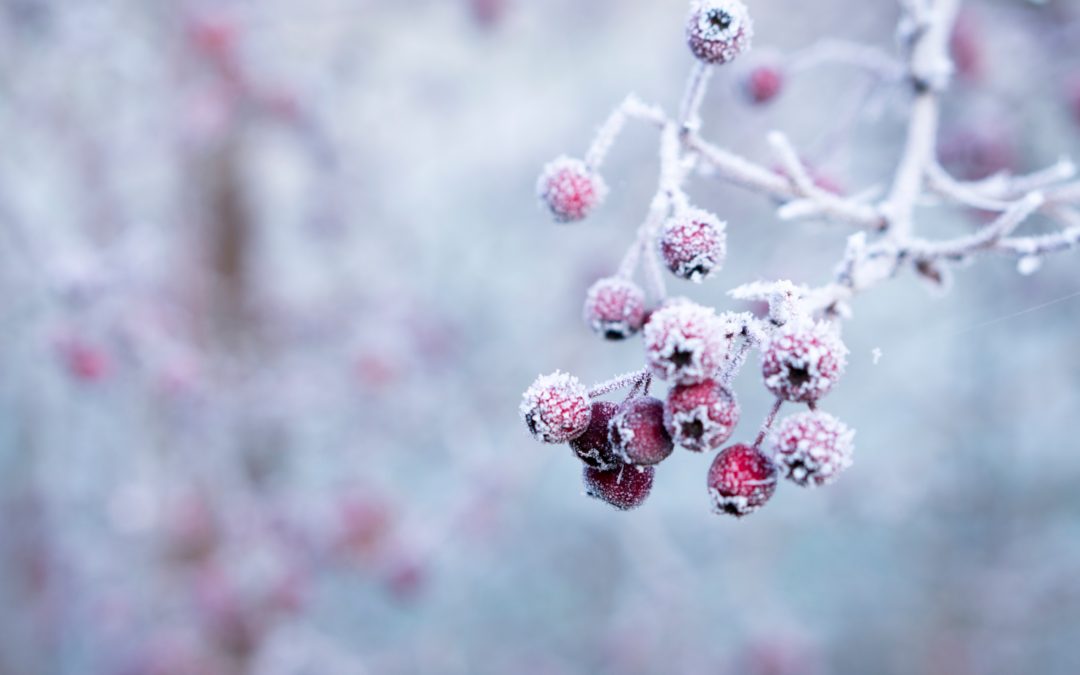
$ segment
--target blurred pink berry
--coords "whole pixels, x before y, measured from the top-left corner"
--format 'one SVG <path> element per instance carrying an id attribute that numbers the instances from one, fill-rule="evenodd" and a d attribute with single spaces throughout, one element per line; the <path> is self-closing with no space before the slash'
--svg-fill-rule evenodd
<path id="1" fill-rule="evenodd" d="M 950 39 L 949 46 L 950 54 L 957 74 L 964 80 L 971 82 L 977 81 L 982 76 L 984 59 L 980 35 L 981 30 L 977 18 L 971 10 L 964 8 L 957 16 Z"/>
<path id="2" fill-rule="evenodd" d="M 525 392 L 519 410 L 523 420 L 532 435 L 544 443 L 562 443 L 573 439 L 583 434 L 589 426 L 591 410 L 588 392 L 578 379 L 568 374 L 557 371 L 548 375 L 540 376 Z"/>
<path id="3" fill-rule="evenodd" d="M 744 90 L 750 101 L 756 104 L 763 104 L 773 101 L 781 91 L 784 81 L 784 75 L 778 67 L 770 65 L 760 65 L 750 71 L 744 83 Z"/>
<path id="4" fill-rule="evenodd" d="M 601 176 L 580 160 L 563 156 L 554 160 L 545 166 L 538 181 L 537 189 L 540 199 L 549 209 L 557 222 L 572 222 L 582 220 L 603 201 L 607 191 L 607 187 Z"/>
<path id="5" fill-rule="evenodd" d="M 383 500 L 372 497 L 352 497 L 343 501 L 339 508 L 340 528 L 337 539 L 337 547 L 344 553 L 364 559 L 371 558 L 384 547 L 390 536 L 393 526 L 393 515 L 389 505 Z"/>
<path id="6" fill-rule="evenodd" d="M 767 502 L 774 493 L 777 481 L 777 469 L 774 463 L 758 449 L 744 444 L 736 444 L 725 449 L 716 456 L 709 469 L 707 482 L 714 509 L 718 513 L 726 513 L 741 518 L 755 511 Z"/>
<path id="7" fill-rule="evenodd" d="M 616 456 L 609 438 L 609 423 L 617 410 L 617 405 L 613 403 L 604 401 L 599 401 L 592 404 L 590 423 L 585 432 L 576 438 L 570 441 L 570 446 L 579 459 L 588 466 L 605 470 L 609 470 L 618 466 L 620 462 Z"/>
<path id="8" fill-rule="evenodd" d="M 722 64 L 731 61 L 739 54 L 749 49 L 753 33 L 753 28 L 746 6 L 739 0 L 694 0 L 686 28 L 687 42 L 693 54 L 700 60 L 709 64 Z"/>
<path id="9" fill-rule="evenodd" d="M 688 301 L 675 301 L 652 313 L 643 331 L 648 365 L 653 374 L 661 379 L 671 381 L 677 384 L 693 384 L 711 378 L 726 357 L 728 342 L 725 337 L 721 322 L 712 310 Z"/>
<path id="10" fill-rule="evenodd" d="M 655 470 L 650 466 L 641 467 L 628 465 L 622 465 L 613 470 L 604 471 L 591 467 L 584 467 L 583 480 L 586 492 L 590 496 L 604 501 L 621 510 L 631 510 L 641 505 L 646 499 L 651 491 Z"/>
<path id="11" fill-rule="evenodd" d="M 771 443 L 774 450 L 774 460 L 785 477 L 799 485 L 824 485 L 834 480 L 839 473 L 851 465 L 852 459 L 854 432 L 833 416 L 820 411 L 809 411 L 796 414 L 782 420 L 772 434 Z"/>
<path id="12" fill-rule="evenodd" d="M 966 180 L 972 181 L 981 180 L 998 173 L 1009 170 L 1015 166 L 1017 162 L 1012 135 L 1005 125 L 990 122 L 979 124 L 969 124 L 959 129 L 942 134 L 939 146 L 939 154 L 942 165 L 952 173 Z"/>
<path id="13" fill-rule="evenodd" d="M 108 354 L 102 349 L 94 345 L 77 340 L 73 340 L 61 346 L 61 356 L 65 366 L 70 375 L 76 379 L 86 382 L 100 381 L 108 375 L 111 365 Z"/>
<path id="14" fill-rule="evenodd" d="M 207 15 L 194 19 L 189 26 L 189 37 L 195 48 L 204 55 L 215 60 L 230 56 L 236 46 L 238 31 L 236 24 L 230 17 L 223 15 Z"/>
<path id="15" fill-rule="evenodd" d="M 584 319 L 592 330 L 610 340 L 624 339 L 640 330 L 644 322 L 645 308 L 645 295 L 641 288 L 632 281 L 619 277 L 608 277 L 596 281 L 588 290 L 584 307 Z"/>
<path id="16" fill-rule="evenodd" d="M 665 425 L 675 444 L 694 452 L 708 451 L 719 447 L 730 438 L 740 418 L 740 408 L 734 395 L 728 388 L 712 379 L 696 384 L 675 386 L 669 391 L 664 421 Z"/>
<path id="17" fill-rule="evenodd" d="M 1080 75 L 1076 75 L 1066 84 L 1066 96 L 1069 109 L 1076 124 L 1080 125 Z"/>
<path id="18" fill-rule="evenodd" d="M 426 581 L 426 571 L 423 565 L 417 560 L 410 557 L 404 556 L 392 561 L 389 565 L 385 581 L 387 590 L 400 601 L 408 601 L 416 598 L 423 589 Z"/>
<path id="19" fill-rule="evenodd" d="M 678 277 L 698 282 L 708 277 L 723 264 L 726 253 L 726 242 L 725 223 L 706 211 L 694 208 L 683 213 L 675 215 L 665 223 L 659 239 L 659 250 L 669 270 Z"/>
<path id="20" fill-rule="evenodd" d="M 763 350 L 762 368 L 765 385 L 773 394 L 788 401 L 808 403 L 818 400 L 832 389 L 846 366 L 847 349 L 839 338 L 826 324 L 797 321 L 781 327 L 770 337 Z"/>
<path id="21" fill-rule="evenodd" d="M 609 425 L 610 440 L 614 450 L 627 464 L 644 465 L 652 465 L 657 464 L 669 456 L 673 450 L 672 440 L 664 426 L 664 405 L 660 400 L 647 396 L 639 396 L 631 399 L 621 404 Z"/>

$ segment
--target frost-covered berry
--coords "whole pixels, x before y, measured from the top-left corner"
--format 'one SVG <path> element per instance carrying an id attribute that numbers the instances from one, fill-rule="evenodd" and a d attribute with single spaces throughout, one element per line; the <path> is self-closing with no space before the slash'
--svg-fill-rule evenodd
<path id="1" fill-rule="evenodd" d="M 587 391 L 578 379 L 568 374 L 558 371 L 539 377 L 525 392 L 519 409 L 523 420 L 533 436 L 542 442 L 557 443 L 569 441 L 583 434 L 589 426 L 591 415 L 591 405 Z"/>
<path id="2" fill-rule="evenodd" d="M 614 403 L 603 401 L 599 401 L 592 404 L 590 422 L 585 432 L 576 438 L 570 441 L 570 446 L 579 459 L 588 466 L 605 470 L 614 469 L 621 464 L 612 447 L 609 437 L 609 423 L 616 412 L 618 406 Z"/>
<path id="3" fill-rule="evenodd" d="M 777 481 L 777 469 L 774 463 L 759 449 L 743 444 L 736 444 L 725 449 L 717 455 L 709 469 L 707 482 L 714 509 L 718 513 L 725 513 L 740 517 L 750 514 L 769 500 L 774 493 Z"/>
<path id="4" fill-rule="evenodd" d="M 753 33 L 752 23 L 745 5 L 739 0 L 696 0 L 692 6 L 686 29 L 687 41 L 692 53 L 701 61 L 711 64 L 721 64 L 732 61 L 739 53 L 749 50 Z"/>
<path id="5" fill-rule="evenodd" d="M 697 384 L 675 386 L 669 391 L 664 420 L 666 427 L 674 442 L 685 449 L 697 452 L 709 451 L 719 447 L 730 438 L 740 418 L 740 408 L 734 395 L 730 390 L 714 380 L 707 380 Z"/>
<path id="6" fill-rule="evenodd" d="M 744 88 L 746 95 L 753 104 L 764 104 L 772 101 L 780 93 L 784 83 L 784 74 L 778 67 L 771 65 L 760 65 L 751 70 L 746 77 Z"/>
<path id="7" fill-rule="evenodd" d="M 583 480 L 587 495 L 604 501 L 621 510 L 631 510 L 641 505 L 649 495 L 652 487 L 655 470 L 650 466 L 639 466 L 623 465 L 611 471 L 604 471 L 590 467 L 584 467 Z"/>
<path id="8" fill-rule="evenodd" d="M 698 282 L 708 277 L 723 264 L 726 253 L 726 244 L 725 223 L 706 211 L 695 209 L 691 209 L 674 216 L 666 222 L 661 233 L 658 244 L 661 255 L 670 271 L 678 277 Z"/>
<path id="9" fill-rule="evenodd" d="M 660 400 L 647 396 L 639 396 L 631 399 L 621 404 L 609 425 L 609 434 L 612 447 L 625 463 L 637 465 L 652 465 L 657 464 L 669 456 L 673 450 L 673 442 L 664 425 L 664 405 Z"/>
<path id="10" fill-rule="evenodd" d="M 550 210 L 557 222 L 572 222 L 584 219 L 591 211 L 603 201 L 607 191 L 607 187 L 601 176 L 586 165 L 583 161 L 563 156 L 549 162 L 543 169 L 537 184 L 538 197 Z"/>
<path id="11" fill-rule="evenodd" d="M 839 473 L 851 465 L 852 459 L 854 431 L 831 415 L 820 411 L 807 411 L 783 419 L 771 435 L 771 444 L 774 450 L 774 460 L 785 477 L 800 485 L 824 485 L 834 480 Z"/>
<path id="12" fill-rule="evenodd" d="M 724 324 L 711 309 L 688 301 L 672 302 L 652 313 L 643 331 L 648 365 L 652 373 L 661 379 L 671 381 L 677 384 L 692 384 L 711 378 L 727 356 L 729 341 L 725 334 Z"/>
<path id="13" fill-rule="evenodd" d="M 608 277 L 596 281 L 588 290 L 584 306 L 584 319 L 591 329 L 610 340 L 624 339 L 640 330 L 644 322 L 645 310 L 645 295 L 642 289 L 632 281 L 619 277 Z"/>
<path id="14" fill-rule="evenodd" d="M 837 335 L 824 323 L 815 324 L 808 321 L 797 321 L 785 325 L 772 335 L 763 349 L 762 367 L 765 384 L 770 391 L 779 397 L 789 401 L 806 403 L 815 401 L 829 392 L 843 372 L 846 362 L 847 349 Z"/>

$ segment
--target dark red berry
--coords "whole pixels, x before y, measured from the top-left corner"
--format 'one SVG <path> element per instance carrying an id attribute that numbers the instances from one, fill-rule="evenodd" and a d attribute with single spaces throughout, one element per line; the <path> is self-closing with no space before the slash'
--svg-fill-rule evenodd
<path id="1" fill-rule="evenodd" d="M 642 289 L 632 281 L 619 277 L 609 277 L 598 280 L 588 290 L 584 307 L 584 319 L 591 329 L 608 339 L 617 340 L 626 338 L 640 330 L 644 322 L 645 308 L 645 295 Z"/>
<path id="2" fill-rule="evenodd" d="M 813 485 L 821 486 L 832 482 L 838 474 L 851 465 L 852 459 L 854 432 L 833 416 L 821 411 L 811 411 L 796 414 L 782 420 L 773 432 L 771 439 L 775 461 L 783 475 L 790 480 L 802 486 Z"/>
<path id="3" fill-rule="evenodd" d="M 537 188 L 538 195 L 558 222 L 572 222 L 582 220 L 597 206 L 601 203 L 608 189 L 601 176 L 580 160 L 567 157 L 560 157 L 545 166 L 538 181 Z"/>
<path id="4" fill-rule="evenodd" d="M 664 405 L 660 400 L 647 396 L 640 396 L 629 400 L 621 404 L 609 424 L 609 437 L 615 453 L 621 457 L 625 463 L 639 465 L 652 465 L 657 464 L 669 456 L 673 450 L 673 441 L 664 426 Z"/>
<path id="5" fill-rule="evenodd" d="M 767 502 L 774 493 L 777 481 L 777 469 L 774 463 L 759 449 L 743 444 L 736 444 L 725 449 L 716 456 L 709 470 L 707 483 L 715 512 L 742 517 L 754 512 Z"/>
<path id="6" fill-rule="evenodd" d="M 621 510 L 631 510 L 641 505 L 649 495 L 652 487 L 655 470 L 650 466 L 641 467 L 629 465 L 623 465 L 613 470 L 604 471 L 591 467 L 584 467 L 583 480 L 586 492 L 590 496 L 604 501 Z"/>
<path id="7" fill-rule="evenodd" d="M 814 402 L 829 392 L 843 372 L 846 362 L 847 349 L 837 335 L 824 323 L 813 324 L 807 321 L 794 321 L 781 327 L 770 337 L 763 350 L 763 378 L 768 389 L 778 397 L 795 402 Z"/>
<path id="8" fill-rule="evenodd" d="M 543 443 L 564 443 L 583 434 L 589 425 L 591 405 L 587 391 L 578 379 L 568 374 L 557 371 L 551 374 L 539 377 L 525 392 L 519 409 L 523 420 L 532 435 Z"/>
<path id="9" fill-rule="evenodd" d="M 665 414 L 665 425 L 674 442 L 687 450 L 698 452 L 708 451 L 719 447 L 730 438 L 739 420 L 740 408 L 734 395 L 728 388 L 713 380 L 707 380 L 698 384 L 674 386 L 669 392 Z"/>
<path id="10" fill-rule="evenodd" d="M 692 5 L 686 28 L 687 42 L 693 54 L 700 60 L 709 64 L 722 64 L 731 61 L 739 54 L 749 49 L 753 33 L 753 28 L 746 6 L 738 0 L 696 0 Z"/>
<path id="11" fill-rule="evenodd" d="M 612 447 L 609 437 L 609 424 L 612 418 L 616 413 L 618 405 L 604 401 L 599 401 L 592 404 L 591 413 L 591 419 L 585 433 L 570 441 L 570 446 L 581 461 L 591 467 L 607 470 L 613 469 L 621 464 Z"/>

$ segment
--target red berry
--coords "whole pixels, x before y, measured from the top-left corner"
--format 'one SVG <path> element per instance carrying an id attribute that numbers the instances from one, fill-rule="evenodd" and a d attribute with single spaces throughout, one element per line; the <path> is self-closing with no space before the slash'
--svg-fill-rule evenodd
<path id="1" fill-rule="evenodd" d="M 712 310 L 688 301 L 672 302 L 652 313 L 643 330 L 648 365 L 653 374 L 660 378 L 679 384 L 692 384 L 711 378 L 727 356 L 729 341 L 726 335 L 724 323 Z"/>
<path id="2" fill-rule="evenodd" d="M 601 176 L 580 160 L 567 157 L 560 157 L 545 165 L 538 181 L 537 190 L 541 200 L 550 210 L 557 222 L 572 222 L 584 219 L 592 209 L 600 204 L 607 192 L 607 188 Z"/>
<path id="3" fill-rule="evenodd" d="M 740 53 L 749 49 L 753 33 L 752 23 L 745 5 L 738 0 L 696 0 L 692 6 L 686 29 L 687 42 L 693 54 L 701 61 L 711 64 L 722 64 L 731 61 Z"/>
<path id="4" fill-rule="evenodd" d="M 86 382 L 95 382 L 103 379 L 108 375 L 111 365 L 108 353 L 94 345 L 77 339 L 74 339 L 61 345 L 61 356 L 70 375 L 79 380 Z"/>
<path id="5" fill-rule="evenodd" d="M 716 456 L 709 470 L 707 483 L 715 511 L 741 517 L 749 514 L 761 507 L 774 493 L 777 481 L 777 469 L 774 463 L 758 449 L 744 444 L 736 444 L 725 449 Z"/>
<path id="6" fill-rule="evenodd" d="M 746 79 L 744 86 L 747 95 L 754 104 L 764 104 L 773 100 L 781 91 L 784 81 L 783 73 L 779 68 L 769 65 L 761 65 L 751 70 Z"/>
<path id="7" fill-rule="evenodd" d="M 623 465 L 613 470 L 604 471 L 591 467 L 584 467 L 583 480 L 586 492 L 590 496 L 604 501 L 621 510 L 631 510 L 641 505 L 649 495 L 652 487 L 655 470 L 650 466 L 641 467 L 628 465 Z"/>
<path id="8" fill-rule="evenodd" d="M 609 425 L 609 432 L 612 449 L 628 464 L 643 465 L 652 465 L 657 464 L 669 456 L 673 450 L 673 441 L 664 426 L 664 404 L 654 397 L 640 396 L 629 400 L 620 405 Z"/>
<path id="9" fill-rule="evenodd" d="M 588 290 L 584 307 L 584 317 L 586 322 L 594 331 L 610 340 L 624 339 L 640 330 L 644 322 L 645 308 L 645 294 L 639 286 L 631 281 L 620 277 L 608 277 L 596 281 Z"/>
<path id="10" fill-rule="evenodd" d="M 519 409 L 523 420 L 531 433 L 540 441 L 548 443 L 566 442 L 583 434 L 590 424 L 591 406 L 587 390 L 576 377 L 557 371 L 551 374 L 539 377 L 525 392 Z"/>
<path id="11" fill-rule="evenodd" d="M 793 415 L 781 421 L 772 434 L 771 441 L 774 451 L 774 460 L 785 477 L 800 485 L 824 485 L 834 480 L 839 473 L 851 465 L 854 432 L 833 416 L 819 411 L 810 411 Z"/>
<path id="12" fill-rule="evenodd" d="M 965 9 L 958 14 L 955 21 L 949 44 L 950 55 L 957 73 L 962 79 L 969 81 L 977 81 L 982 75 L 984 62 L 982 45 L 980 39 L 980 27 L 976 16 L 969 10 Z"/>
<path id="13" fill-rule="evenodd" d="M 570 446 L 580 460 L 588 466 L 605 470 L 610 470 L 618 467 L 621 463 L 615 454 L 609 438 L 609 422 L 616 413 L 618 405 L 610 402 L 600 401 L 592 404 L 590 422 L 585 432 L 576 438 L 570 441 Z"/>
<path id="14" fill-rule="evenodd" d="M 762 365 L 765 384 L 769 390 L 777 396 L 789 401 L 806 403 L 815 401 L 829 392 L 843 372 L 846 362 L 847 350 L 838 336 L 833 333 L 826 324 L 798 321 L 786 324 L 771 336 L 764 348 Z"/>
<path id="15" fill-rule="evenodd" d="M 708 277 L 723 264 L 726 253 L 726 244 L 725 223 L 706 211 L 694 209 L 676 215 L 665 223 L 659 241 L 660 252 L 669 270 L 677 276 L 681 278 L 699 282 Z"/>
<path id="16" fill-rule="evenodd" d="M 696 384 L 675 386 L 669 392 L 665 415 L 665 426 L 675 443 L 691 451 L 701 452 L 716 449 L 730 438 L 740 418 L 740 408 L 734 395 L 728 388 L 712 379 Z"/>

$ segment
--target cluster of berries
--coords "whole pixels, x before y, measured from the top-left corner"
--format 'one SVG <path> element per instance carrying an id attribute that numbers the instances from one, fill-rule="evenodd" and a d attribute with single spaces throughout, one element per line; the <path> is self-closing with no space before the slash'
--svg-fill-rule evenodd
<path id="1" fill-rule="evenodd" d="M 831 390 L 845 367 L 846 349 L 828 325 L 798 319 L 776 327 L 744 314 L 720 314 L 686 300 L 673 300 L 651 313 L 643 331 L 646 367 L 633 382 L 631 394 L 619 404 L 595 399 L 578 379 L 562 371 L 539 377 L 525 393 L 520 411 L 532 436 L 545 443 L 568 443 L 583 466 L 586 492 L 623 510 L 640 506 L 651 490 L 655 466 L 669 457 L 677 445 L 696 454 L 718 449 L 731 439 L 740 419 L 740 406 L 728 383 L 746 346 L 756 345 L 761 349 L 763 383 L 779 400 L 809 404 L 813 409 L 784 418 L 770 435 L 771 454 L 761 449 L 764 432 L 753 445 L 737 443 L 717 454 L 708 473 L 708 488 L 716 511 L 743 517 L 761 506 L 771 497 L 780 474 L 802 486 L 827 484 L 851 463 L 853 433 L 833 416 L 815 409 L 817 401 Z M 653 376 L 672 384 L 664 401 L 647 394 Z"/>
<path id="2" fill-rule="evenodd" d="M 568 443 L 583 466 L 586 493 L 625 511 L 639 506 L 651 491 L 656 466 L 673 454 L 675 445 L 699 454 L 720 449 L 731 440 L 740 418 L 740 407 L 730 384 L 752 347 L 761 350 L 763 383 L 777 398 L 777 405 L 753 444 L 733 443 L 715 455 L 706 481 L 715 511 L 744 517 L 769 500 L 781 475 L 802 486 L 826 484 L 851 463 L 853 433 L 833 417 L 816 409 L 816 402 L 832 389 L 845 367 L 846 349 L 830 325 L 813 321 L 799 307 L 794 286 L 784 281 L 765 294 L 771 305 L 769 316 L 761 320 L 748 313 L 717 312 L 685 299 L 663 299 L 662 291 L 650 308 L 645 291 L 632 280 L 632 270 L 621 269 L 618 275 L 600 279 L 587 291 L 583 319 L 592 330 L 608 340 L 621 340 L 642 333 L 645 367 L 633 377 L 618 379 L 615 384 L 632 388 L 621 404 L 596 399 L 619 386 L 600 385 L 591 392 L 574 376 L 560 372 L 539 377 L 525 393 L 519 411 L 533 437 L 545 443 Z M 669 210 L 641 244 L 645 254 L 657 256 L 675 277 L 699 283 L 721 269 L 726 255 L 726 224 L 713 214 L 673 199 Z M 685 34 L 692 53 L 706 65 L 724 64 L 749 47 L 753 27 L 745 7 L 739 0 L 701 0 L 693 3 Z M 608 190 L 596 167 L 583 160 L 561 157 L 544 167 L 538 185 L 538 195 L 558 223 L 582 221 L 602 202 Z M 782 401 L 807 404 L 811 410 L 783 419 L 774 429 L 766 452 L 762 447 Z M 670 384 L 665 401 L 648 395 L 654 377 Z M 764 89 L 780 87 L 760 76 Z"/>

